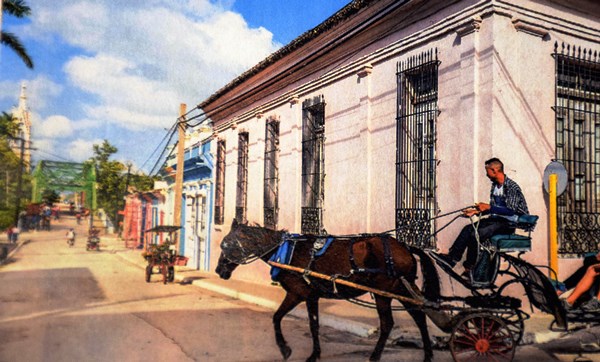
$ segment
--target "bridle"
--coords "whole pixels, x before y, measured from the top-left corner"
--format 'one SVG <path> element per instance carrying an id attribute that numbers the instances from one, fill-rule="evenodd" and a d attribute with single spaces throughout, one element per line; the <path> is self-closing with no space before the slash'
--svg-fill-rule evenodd
<path id="1" fill-rule="evenodd" d="M 285 240 L 287 233 L 283 233 L 282 237 L 277 239 L 277 242 L 271 244 L 263 245 L 259 243 L 252 244 L 251 242 L 244 245 L 240 242 L 240 238 L 224 241 L 221 244 L 222 253 L 224 258 L 231 262 L 239 265 L 243 265 L 251 263 L 273 251 L 280 246 L 282 240 Z"/>

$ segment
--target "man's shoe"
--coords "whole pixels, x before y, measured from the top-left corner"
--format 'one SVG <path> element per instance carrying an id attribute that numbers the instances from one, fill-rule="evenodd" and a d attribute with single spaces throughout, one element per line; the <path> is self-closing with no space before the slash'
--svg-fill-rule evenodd
<path id="1" fill-rule="evenodd" d="M 439 263 L 451 269 L 453 269 L 456 264 L 456 260 L 455 262 L 448 254 L 439 253 L 435 252 L 431 252 L 431 256 Z"/>
<path id="2" fill-rule="evenodd" d="M 600 300 L 596 299 L 598 298 L 593 298 L 588 301 L 580 306 L 581 309 L 587 312 L 598 311 L 600 311 Z"/>

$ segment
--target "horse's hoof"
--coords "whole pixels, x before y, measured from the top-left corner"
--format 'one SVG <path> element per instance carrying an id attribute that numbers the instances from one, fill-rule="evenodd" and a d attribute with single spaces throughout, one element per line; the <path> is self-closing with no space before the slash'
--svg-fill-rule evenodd
<path id="1" fill-rule="evenodd" d="M 285 361 L 286 360 L 291 356 L 292 351 L 290 347 L 286 345 L 286 346 L 280 348 L 280 350 Z"/>

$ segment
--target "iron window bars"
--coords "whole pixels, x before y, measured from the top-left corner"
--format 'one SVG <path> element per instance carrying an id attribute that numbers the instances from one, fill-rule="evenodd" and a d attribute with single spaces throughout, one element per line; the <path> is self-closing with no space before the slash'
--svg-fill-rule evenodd
<path id="1" fill-rule="evenodd" d="M 247 132 L 240 132 L 238 136 L 238 159 L 236 203 L 236 220 L 240 223 L 246 223 L 247 198 L 248 165 L 248 146 L 249 136 Z"/>
<path id="2" fill-rule="evenodd" d="M 323 96 L 319 96 L 312 99 L 305 100 L 302 105 L 303 109 L 302 116 L 302 200 L 301 229 L 303 234 L 324 234 L 323 222 L 324 175 L 324 156 L 325 104 Z"/>
<path id="3" fill-rule="evenodd" d="M 396 188 L 396 233 L 399 240 L 420 248 L 435 248 L 434 238 L 435 224 L 431 219 L 435 215 L 436 205 L 436 124 L 438 113 L 438 68 L 440 63 L 437 58 L 437 48 L 411 57 L 397 64 L 397 123 Z"/>
<path id="4" fill-rule="evenodd" d="M 568 182 L 565 193 L 558 198 L 559 254 L 579 254 L 597 251 L 597 244 L 600 239 L 600 60 L 597 52 L 568 45 L 555 43 L 553 56 L 555 60 L 555 114 L 556 136 L 555 141 L 557 161 L 562 162 L 567 170 Z"/>
<path id="5" fill-rule="evenodd" d="M 217 151 L 216 174 L 215 197 L 215 217 L 214 215 L 216 225 L 222 225 L 224 222 L 224 206 L 225 176 L 225 171 L 226 165 L 225 160 L 226 152 L 226 144 L 224 140 L 219 140 L 217 143 Z"/>
<path id="6" fill-rule="evenodd" d="M 265 141 L 264 168 L 264 226 L 273 229 L 277 229 L 278 217 L 279 171 L 279 121 L 270 117 L 266 122 Z"/>

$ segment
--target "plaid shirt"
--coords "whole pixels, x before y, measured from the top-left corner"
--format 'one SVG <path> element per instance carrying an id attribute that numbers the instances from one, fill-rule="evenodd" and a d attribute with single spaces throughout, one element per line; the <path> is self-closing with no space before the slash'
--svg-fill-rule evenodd
<path id="1" fill-rule="evenodd" d="M 506 209 L 507 209 L 517 215 L 529 214 L 526 201 L 521 189 L 517 183 L 506 176 L 503 185 L 503 195 L 499 197 L 503 200 L 505 205 L 497 205 L 494 195 L 494 188 L 499 184 L 492 183 L 490 194 L 490 204 L 493 208 L 489 211 L 495 214 L 506 214 Z"/>

